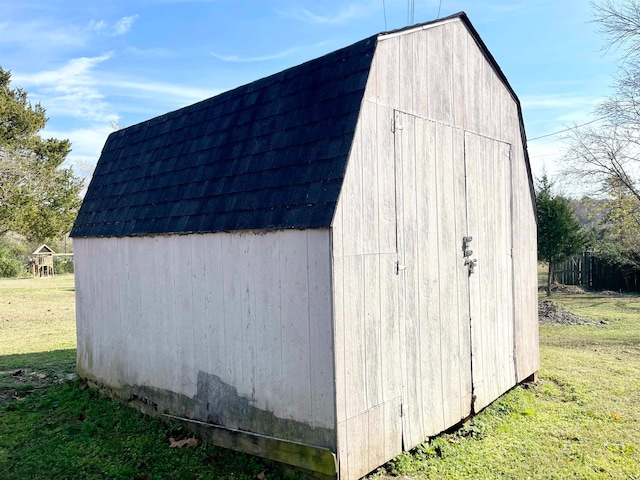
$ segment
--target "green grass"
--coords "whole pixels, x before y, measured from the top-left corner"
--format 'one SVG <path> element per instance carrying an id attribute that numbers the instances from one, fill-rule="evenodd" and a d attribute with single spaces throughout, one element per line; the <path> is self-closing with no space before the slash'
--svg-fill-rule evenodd
<path id="1" fill-rule="evenodd" d="M 385 479 L 404 474 L 415 480 L 432 478 L 471 479 L 520 479 L 611 478 L 640 479 L 640 296 L 568 295 L 557 294 L 551 299 L 572 312 L 607 323 L 581 326 L 541 325 L 541 367 L 539 383 L 526 387 L 516 387 L 456 431 L 444 434 L 393 460 L 369 477 Z M 75 337 L 72 276 L 60 276 L 52 279 L 0 280 L 0 479 L 96 478 L 151 479 L 175 478 L 252 479 L 266 467 L 260 459 L 217 448 L 206 442 L 192 449 L 169 449 L 169 438 L 185 438 L 190 434 L 174 426 L 147 417 L 68 378 L 75 365 Z M 269 480 L 287 477 L 286 471 L 273 467 L 265 476 Z"/>

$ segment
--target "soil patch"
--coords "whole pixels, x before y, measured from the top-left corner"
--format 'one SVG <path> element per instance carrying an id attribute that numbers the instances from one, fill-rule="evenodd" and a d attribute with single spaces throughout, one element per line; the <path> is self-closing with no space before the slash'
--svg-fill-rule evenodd
<path id="1" fill-rule="evenodd" d="M 572 313 L 558 306 L 549 300 L 540 300 L 539 303 L 538 310 L 539 322 L 545 324 L 578 325 L 604 325 L 607 323 L 603 320 L 592 320 Z"/>
<path id="2" fill-rule="evenodd" d="M 551 287 L 552 293 L 574 294 L 572 295 L 579 294 L 584 294 L 585 292 L 584 288 L 576 285 L 553 284 Z M 547 286 L 542 285 L 538 287 L 538 291 L 545 291 Z"/>
<path id="3" fill-rule="evenodd" d="M 46 387 L 51 384 L 58 383 L 62 383 L 66 381 L 73 381 L 76 377 L 76 373 L 61 373 L 53 375 L 47 375 L 43 373 L 28 369 L 16 369 L 18 370 L 0 371 L 0 405 L 4 402 L 11 401 L 24 398 L 35 391 Z"/>

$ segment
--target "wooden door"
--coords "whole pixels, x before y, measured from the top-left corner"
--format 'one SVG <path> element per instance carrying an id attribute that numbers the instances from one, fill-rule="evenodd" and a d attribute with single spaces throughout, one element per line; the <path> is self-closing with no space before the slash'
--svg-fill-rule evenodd
<path id="1" fill-rule="evenodd" d="M 513 384 L 513 350 L 511 260 L 509 146 L 453 127 L 397 111 L 394 116 L 396 205 L 397 211 L 397 273 L 399 294 L 400 335 L 403 340 L 402 365 L 403 379 L 402 417 L 404 449 L 410 448 L 453 425 L 485 406 Z M 478 260 L 472 274 L 467 263 Z M 469 250 L 474 250 L 469 258 L 464 256 Z M 470 236 L 472 240 L 465 244 L 463 239 Z"/>
<path id="2" fill-rule="evenodd" d="M 467 213 L 468 233 L 474 238 L 469 244 L 473 254 L 470 259 L 478 261 L 469 277 L 471 338 L 474 411 L 479 411 L 515 384 L 513 291 L 510 150 L 510 145 L 496 140 L 465 132 L 465 155 L 467 194 Z"/>
<path id="3" fill-rule="evenodd" d="M 401 333 L 403 340 L 403 446 L 410 448 L 465 418 L 471 413 L 471 355 L 469 321 L 469 284 L 461 248 L 461 238 L 467 235 L 464 160 L 464 131 L 401 112 L 395 112 L 395 135 L 397 227 L 399 306 Z"/>

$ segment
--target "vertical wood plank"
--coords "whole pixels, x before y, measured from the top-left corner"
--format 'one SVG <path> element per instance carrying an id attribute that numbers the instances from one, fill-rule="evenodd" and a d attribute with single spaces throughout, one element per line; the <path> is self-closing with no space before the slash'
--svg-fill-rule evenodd
<path id="1" fill-rule="evenodd" d="M 447 25 L 428 29 L 428 44 L 429 60 L 430 64 L 428 74 L 429 96 L 429 118 L 449 124 L 453 122 L 452 67 L 452 36 L 450 28 Z"/>
<path id="2" fill-rule="evenodd" d="M 167 333 L 157 327 L 164 313 L 159 307 L 157 281 L 158 270 L 162 261 L 154 255 L 155 247 L 155 240 L 151 237 L 143 237 L 135 239 L 122 239 L 131 241 L 138 246 L 134 255 L 140 257 L 135 260 L 140 263 L 139 275 L 140 291 L 140 303 L 143 314 L 140 319 L 140 325 L 133 319 L 129 320 L 129 325 L 135 337 L 143 336 L 138 341 L 144 344 L 143 353 L 135 366 L 140 372 L 140 378 L 151 385 L 166 385 L 163 374 L 165 367 L 162 363 L 161 354 L 158 350 L 158 346 L 162 341 L 160 336 Z"/>
<path id="3" fill-rule="evenodd" d="M 301 268 L 300 259 L 308 259 L 307 246 L 307 231 L 294 231 L 287 237 L 286 247 L 280 250 L 280 273 L 282 293 L 281 308 L 283 388 L 283 401 L 289 406 L 290 418 L 311 418 L 310 358 L 309 319 L 309 296 L 308 273 L 306 268 Z"/>
<path id="4" fill-rule="evenodd" d="M 465 133 L 465 148 L 466 156 L 465 161 L 467 176 L 467 206 L 469 230 L 469 234 L 473 236 L 473 242 L 474 258 L 478 260 L 478 267 L 475 273 L 469 277 L 471 322 L 471 334 L 473 377 L 473 390 L 476 401 L 486 397 L 486 384 L 485 373 L 487 369 L 482 352 L 489 348 L 485 343 L 483 318 L 481 299 L 484 293 L 480 270 L 483 259 L 482 253 L 485 242 L 481 226 L 481 220 L 486 207 L 477 197 L 477 193 L 482 187 L 482 160 L 486 155 L 480 137 L 469 133 Z M 476 406 L 475 410 L 478 411 L 480 407 Z"/>
<path id="5" fill-rule="evenodd" d="M 364 225 L 363 170 L 363 158 L 362 143 L 360 138 L 356 136 L 350 152 L 348 165 L 343 184 L 342 204 L 343 226 L 344 235 L 343 240 L 343 255 L 357 255 L 363 253 L 364 238 L 365 234 Z M 357 130 L 365 119 L 361 115 Z"/>
<path id="6" fill-rule="evenodd" d="M 422 135 L 422 122 L 413 115 L 403 115 L 402 128 L 402 169 L 401 186 L 402 192 L 403 258 L 404 269 L 399 273 L 403 282 L 404 295 L 402 299 L 404 307 L 403 322 L 405 326 L 404 339 L 405 362 L 404 367 L 405 411 L 403 428 L 410 445 L 415 445 L 424 439 L 422 411 L 422 387 L 420 338 L 421 334 L 420 315 L 418 300 L 418 264 L 417 260 L 419 245 L 417 234 L 418 200 L 415 182 L 417 156 L 416 137 L 419 129 Z"/>
<path id="7" fill-rule="evenodd" d="M 455 319 L 457 326 L 458 349 L 460 353 L 459 374 L 460 381 L 458 394 L 459 402 L 459 418 L 465 418 L 470 415 L 472 400 L 470 327 L 469 322 L 470 315 L 469 306 L 469 290 L 468 271 L 464 264 L 462 240 L 468 233 L 467 217 L 466 210 L 468 202 L 466 194 L 466 184 L 464 130 L 458 129 L 453 129 L 453 148 L 452 152 L 453 172 L 453 187 L 455 207 L 455 230 L 457 265 L 456 290 L 458 294 L 457 298 L 458 310 Z M 473 249 L 473 240 L 471 245 Z"/>
<path id="8" fill-rule="evenodd" d="M 482 78 L 483 68 L 485 60 L 475 42 L 468 40 L 467 47 L 466 91 L 467 95 L 465 104 L 466 108 L 466 114 L 465 116 L 467 120 L 466 129 L 472 132 L 478 132 L 481 127 L 481 119 L 482 97 L 484 95 Z"/>
<path id="9" fill-rule="evenodd" d="M 281 322 L 281 282 L 279 265 L 283 235 L 265 235 L 253 238 L 260 241 L 261 247 L 256 253 L 253 259 L 253 265 L 256 306 L 254 314 L 256 323 L 257 342 L 256 347 L 256 397 L 272 408 L 275 415 L 285 419 L 289 406 L 283 404 L 283 379 L 282 352 L 283 346 L 281 336 L 282 327 Z"/>
<path id="10" fill-rule="evenodd" d="M 399 103 L 399 94 L 400 86 L 398 73 L 400 60 L 399 43 L 398 37 L 379 40 L 376 49 L 375 55 L 377 63 L 375 64 L 380 67 L 377 72 L 377 94 L 378 104 L 386 107 L 395 108 Z"/>
<path id="11" fill-rule="evenodd" d="M 391 129 L 393 118 L 393 110 L 379 105 L 376 108 L 376 130 L 377 160 L 377 186 L 379 201 L 378 229 L 380 253 L 396 253 L 396 214 L 395 193 L 394 136 Z"/>
<path id="12" fill-rule="evenodd" d="M 203 255 L 205 274 L 205 288 L 206 294 L 204 298 L 206 321 L 203 335 L 206 351 L 206 365 L 205 372 L 215 375 L 227 382 L 231 381 L 226 369 L 225 346 L 226 342 L 225 327 L 225 294 L 223 251 L 223 239 L 229 234 L 207 234 L 205 238 Z"/>
<path id="13" fill-rule="evenodd" d="M 344 301 L 344 288 L 345 282 L 344 261 L 344 257 L 334 257 L 332 261 L 333 307 L 333 316 L 335 367 L 336 385 L 336 421 L 339 425 L 342 423 L 346 436 L 346 430 L 348 387 L 346 368 L 346 360 L 345 356 L 346 344 L 346 321 Z M 334 245 L 342 239 L 334 237 Z M 345 449 L 347 445 L 342 445 Z"/>
<path id="14" fill-rule="evenodd" d="M 365 349 L 364 300 L 363 294 L 364 286 L 363 256 L 349 256 L 344 258 L 344 296 L 345 348 L 345 381 L 348 388 L 346 402 L 346 418 L 349 419 L 366 410 Z M 348 441 L 351 442 L 351 435 Z"/>
<path id="15" fill-rule="evenodd" d="M 414 96 L 413 107 L 416 115 L 423 118 L 428 118 L 429 112 L 429 100 L 431 96 L 429 88 L 429 70 L 431 65 L 428 48 L 429 43 L 427 38 L 429 34 L 428 31 L 422 30 L 411 35 L 415 38 L 413 55 L 415 67 Z"/>
<path id="16" fill-rule="evenodd" d="M 364 326 L 363 333 L 364 337 L 365 359 L 364 363 L 365 367 L 366 399 L 365 408 L 369 409 L 383 403 L 382 366 L 381 350 L 383 339 L 381 335 L 380 300 L 380 281 L 379 260 L 377 256 L 368 255 L 363 257 L 363 265 L 364 287 L 363 293 L 364 299 Z"/>
<path id="17" fill-rule="evenodd" d="M 455 202 L 453 151 L 453 129 L 438 123 L 437 128 L 437 157 L 439 161 L 436 168 L 438 188 L 438 224 L 439 290 L 441 323 L 440 328 L 442 361 L 443 393 L 444 399 L 443 406 L 446 425 L 451 425 L 460 420 L 458 399 L 460 394 L 459 390 L 462 361 L 458 335 L 458 316 L 459 308 L 458 301 L 459 251 L 460 243 L 456 236 L 455 228 L 456 224 L 455 215 L 451 215 L 452 211 L 461 214 Z"/>
<path id="18" fill-rule="evenodd" d="M 241 318 L 242 314 L 241 294 L 242 282 L 241 273 L 238 267 L 240 256 L 239 243 L 235 234 L 224 234 L 222 238 L 222 265 L 224 285 L 223 289 L 224 305 L 224 333 L 225 337 L 224 348 L 224 382 L 234 386 L 240 385 L 242 373 L 242 363 L 238 359 L 238 353 L 242 348 Z"/>
<path id="19" fill-rule="evenodd" d="M 256 351 L 257 338 L 256 331 L 255 312 L 256 308 L 255 301 L 255 258 L 262 255 L 262 251 L 256 245 L 260 240 L 251 232 L 239 235 L 237 239 L 241 261 L 235 268 L 240 269 L 241 325 L 241 350 L 235 354 L 241 358 L 241 371 L 240 380 L 236 387 L 239 393 L 255 401 Z M 306 256 L 301 262 L 306 262 Z"/>
<path id="20" fill-rule="evenodd" d="M 309 363 L 310 371 L 312 417 L 312 425 L 335 430 L 335 394 L 333 333 L 331 299 L 331 264 L 330 239 L 328 230 L 308 231 L 307 237 L 308 245 L 307 251 L 309 270 L 309 321 L 310 355 Z"/>
<path id="21" fill-rule="evenodd" d="M 418 253 L 418 266 L 420 273 L 420 285 L 418 296 L 422 334 L 420 340 L 422 383 L 422 405 L 424 421 L 423 426 L 425 435 L 435 435 L 444 429 L 443 400 L 444 402 L 441 343 L 441 322 L 447 322 L 441 318 L 439 284 L 445 278 L 440 276 L 440 257 L 438 247 L 439 230 L 438 225 L 439 208 L 438 203 L 440 186 L 437 179 L 438 149 L 438 140 L 435 122 L 422 120 L 421 125 L 424 132 L 417 142 L 424 157 L 423 161 L 417 162 L 416 173 L 417 196 L 421 201 L 421 210 L 418 216 L 418 233 L 423 246 Z"/>
<path id="22" fill-rule="evenodd" d="M 405 35 L 398 37 L 399 49 L 399 68 L 398 72 L 399 78 L 399 110 L 410 113 L 414 113 L 414 94 L 416 79 L 416 75 L 414 71 L 414 41 L 415 35 Z"/>
<path id="23" fill-rule="evenodd" d="M 467 29 L 460 22 L 456 22 L 449 25 L 452 32 L 452 44 L 453 64 L 452 68 L 453 78 L 453 125 L 462 128 L 467 128 L 466 109 L 468 98 L 466 77 L 467 79 L 467 52 L 468 48 L 467 43 L 469 36 Z"/>
<path id="24" fill-rule="evenodd" d="M 368 440 L 369 436 L 368 425 L 368 415 L 363 412 L 352 417 L 347 420 L 347 433 L 349 446 L 347 451 L 348 461 L 348 471 L 349 473 L 347 478 L 352 479 L 358 479 L 365 475 L 369 472 L 368 455 L 369 445 Z"/>
<path id="25" fill-rule="evenodd" d="M 362 176 L 362 211 L 363 219 L 361 235 L 362 249 L 364 254 L 375 254 L 380 251 L 379 238 L 379 206 L 380 198 L 378 190 L 378 165 L 376 133 L 377 124 L 375 103 L 363 102 L 360 114 L 360 121 L 357 131 L 357 137 L 361 146 Z"/>

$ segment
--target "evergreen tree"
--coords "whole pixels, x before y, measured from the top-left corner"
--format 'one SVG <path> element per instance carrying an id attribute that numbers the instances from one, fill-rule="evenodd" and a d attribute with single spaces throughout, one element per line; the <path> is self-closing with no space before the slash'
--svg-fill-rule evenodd
<path id="1" fill-rule="evenodd" d="M 553 185 L 544 173 L 537 186 L 536 199 L 538 222 L 538 259 L 548 263 L 546 294 L 551 297 L 551 285 L 553 281 L 554 269 L 558 263 L 582 251 L 587 243 L 587 236 L 582 232 L 579 222 L 575 216 L 569 200 L 561 196 L 553 194 L 552 189 Z"/>
<path id="2" fill-rule="evenodd" d="M 61 167 L 71 148 L 69 140 L 43 139 L 38 133 L 45 127 L 47 120 L 45 109 L 38 103 L 34 106 L 29 102 L 27 92 L 19 88 L 10 88 L 11 74 L 0 67 L 0 235 L 12 231 L 24 235 L 30 242 L 43 242 L 59 237 L 70 230 L 81 202 L 79 195 L 83 185 L 82 179 L 74 176 L 72 169 Z"/>

